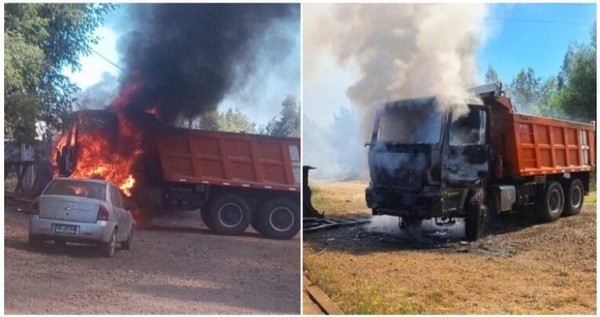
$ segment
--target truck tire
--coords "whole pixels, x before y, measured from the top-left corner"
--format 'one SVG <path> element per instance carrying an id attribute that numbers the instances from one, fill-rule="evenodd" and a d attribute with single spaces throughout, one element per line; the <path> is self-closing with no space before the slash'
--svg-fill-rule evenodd
<path id="1" fill-rule="evenodd" d="M 467 202 L 466 207 L 465 230 L 465 236 L 466 240 L 471 241 L 475 241 L 481 237 L 483 232 L 484 223 L 483 194 L 483 190 L 478 190 L 471 195 Z"/>
<path id="2" fill-rule="evenodd" d="M 257 216 L 256 223 L 257 227 L 255 227 L 263 236 L 274 239 L 289 239 L 295 236 L 298 232 L 300 228 L 300 220 L 299 203 L 289 199 L 278 197 L 267 201 L 260 210 Z"/>
<path id="3" fill-rule="evenodd" d="M 537 215 L 539 220 L 543 222 L 547 222 L 556 221 L 561 215 L 563 211 L 565 203 L 564 191 L 560 183 L 556 181 L 550 181 L 547 185 L 541 199 L 538 199 L 537 204 Z"/>
<path id="4" fill-rule="evenodd" d="M 225 235 L 233 235 L 240 234 L 245 231 L 250 224 L 251 220 L 251 211 L 247 202 L 240 196 L 233 194 L 227 194 L 219 197 L 211 202 L 208 207 L 204 212 L 203 220 L 208 227 L 215 233 Z"/>
<path id="5" fill-rule="evenodd" d="M 570 182 L 566 197 L 565 205 L 563 213 L 563 216 L 571 216 L 576 215 L 580 213 L 583 205 L 584 195 L 584 189 L 583 182 L 579 179 L 575 178 Z"/>

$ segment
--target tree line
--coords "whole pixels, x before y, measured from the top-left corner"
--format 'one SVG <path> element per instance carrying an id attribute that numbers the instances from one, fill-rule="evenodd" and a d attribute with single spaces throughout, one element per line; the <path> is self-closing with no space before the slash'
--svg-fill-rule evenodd
<path id="1" fill-rule="evenodd" d="M 77 103 L 77 93 L 79 89 L 69 78 L 62 74 L 63 69 L 67 67 L 74 71 L 81 71 L 80 56 L 92 54 L 91 46 L 98 43 L 99 38 L 93 33 L 104 21 L 106 14 L 115 10 L 117 6 L 112 4 L 58 3 L 6 3 L 5 7 L 4 26 L 5 61 L 4 76 L 5 80 L 4 91 L 4 133 L 17 141 L 32 144 L 37 136 L 36 123 L 43 122 L 45 138 L 49 139 L 53 131 L 62 130 L 67 116 Z M 280 115 L 275 117 L 265 126 L 258 126 L 238 110 L 230 110 L 224 113 L 212 112 L 201 116 L 199 124 L 201 128 L 216 130 L 266 134 L 278 136 L 299 136 L 300 125 L 299 108 L 295 97 L 290 95 L 283 101 Z"/>
<path id="2" fill-rule="evenodd" d="M 202 114 L 199 118 L 180 121 L 179 125 L 188 128 L 218 131 L 269 135 L 283 137 L 300 137 L 300 111 L 295 95 L 288 95 L 281 105 L 281 109 L 279 115 L 274 116 L 265 126 L 258 125 L 238 109 L 230 109 L 225 112 L 221 112 L 215 111 Z"/>
<path id="3" fill-rule="evenodd" d="M 505 88 L 507 95 L 510 96 L 518 111 L 531 114 L 580 121 L 595 121 L 597 104 L 596 93 L 596 23 L 591 30 L 590 43 L 571 43 L 564 56 L 562 65 L 558 74 L 545 79 L 537 76 L 533 68 L 521 69 Z M 489 65 L 485 75 L 486 82 L 497 82 L 501 81 L 493 67 Z"/>

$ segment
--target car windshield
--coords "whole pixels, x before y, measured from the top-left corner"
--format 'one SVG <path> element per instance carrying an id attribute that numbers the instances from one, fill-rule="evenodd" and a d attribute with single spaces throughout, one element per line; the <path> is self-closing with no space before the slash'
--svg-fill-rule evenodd
<path id="1" fill-rule="evenodd" d="M 401 144 L 437 144 L 440 138 L 442 123 L 442 114 L 437 108 L 433 102 L 425 102 L 417 104 L 403 105 L 386 108 L 380 115 L 377 137 L 379 141 L 396 143 Z"/>
<path id="2" fill-rule="evenodd" d="M 46 189 L 43 194 L 46 195 L 62 195 L 73 196 L 86 197 L 94 199 L 102 200 L 106 200 L 106 187 L 104 184 L 100 183 L 82 181 L 68 180 L 55 180 Z"/>

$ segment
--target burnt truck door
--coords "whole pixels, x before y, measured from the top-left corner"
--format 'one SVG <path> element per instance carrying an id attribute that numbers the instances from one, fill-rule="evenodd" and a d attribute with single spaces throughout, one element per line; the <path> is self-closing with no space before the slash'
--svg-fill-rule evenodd
<path id="1" fill-rule="evenodd" d="M 468 105 L 468 109 L 453 108 L 448 117 L 448 121 L 443 149 L 443 168 L 442 175 L 443 183 L 450 186 L 465 187 L 469 187 L 476 184 L 476 181 L 489 173 L 489 118 L 486 107 L 481 105 Z"/>

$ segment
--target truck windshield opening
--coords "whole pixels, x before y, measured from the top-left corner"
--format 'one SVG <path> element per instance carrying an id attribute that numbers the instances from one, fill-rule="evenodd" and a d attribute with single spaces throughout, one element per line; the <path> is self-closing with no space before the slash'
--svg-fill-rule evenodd
<path id="1" fill-rule="evenodd" d="M 437 144 L 440 140 L 440 135 L 442 124 L 442 114 L 437 108 L 434 103 L 429 104 L 422 104 L 418 107 L 395 107 L 386 109 L 380 114 L 377 137 L 380 142 L 388 142 L 400 144 Z"/>
<path id="2" fill-rule="evenodd" d="M 485 131 L 486 115 L 485 111 L 478 109 L 471 109 L 467 114 L 453 119 L 450 126 L 449 137 L 450 145 L 481 145 L 485 144 Z"/>

